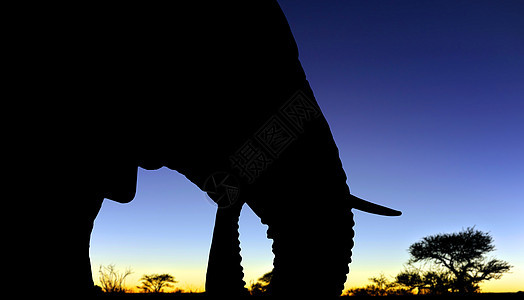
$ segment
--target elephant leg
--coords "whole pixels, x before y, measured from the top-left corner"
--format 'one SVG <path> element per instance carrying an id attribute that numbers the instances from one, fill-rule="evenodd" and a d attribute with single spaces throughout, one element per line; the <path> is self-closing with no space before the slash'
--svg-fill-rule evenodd
<path id="1" fill-rule="evenodd" d="M 83 229 L 83 234 L 85 234 L 86 243 L 85 248 L 87 253 L 85 255 L 86 259 L 85 266 L 86 264 L 86 269 L 85 273 L 87 277 L 85 281 L 88 289 L 92 290 L 94 287 L 93 279 L 91 269 L 91 264 L 89 255 L 90 241 L 95 219 L 99 212 L 104 198 L 100 197 L 91 201 L 90 200 L 86 209 L 85 220 L 86 223 Z"/>
<path id="2" fill-rule="evenodd" d="M 91 235 L 95 219 L 101 207 L 103 201 L 102 197 L 90 196 L 92 197 L 84 196 L 75 203 L 75 211 L 70 211 L 67 224 L 63 225 L 62 241 L 60 241 L 60 249 L 57 250 L 64 261 L 64 267 L 70 274 L 61 279 L 68 282 L 62 285 L 66 287 L 62 292 L 72 292 L 80 294 L 93 294 L 95 290 L 91 269 L 89 253 Z"/>
<path id="3" fill-rule="evenodd" d="M 238 224 L 240 213 L 243 203 L 236 203 L 234 206 L 225 208 L 218 208 L 216 216 L 212 242 L 210 250 L 206 279 L 206 293 L 213 296 L 226 295 L 249 295 L 243 280 L 243 270 L 241 265 L 240 244 L 239 239 Z"/>

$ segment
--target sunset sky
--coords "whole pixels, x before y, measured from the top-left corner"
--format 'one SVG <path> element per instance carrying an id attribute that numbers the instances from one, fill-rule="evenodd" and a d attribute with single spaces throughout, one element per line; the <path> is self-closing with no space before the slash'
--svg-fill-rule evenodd
<path id="1" fill-rule="evenodd" d="M 501 279 L 480 285 L 483 291 L 514 292 L 524 288 L 524 158 L 524 1 L 326 1 L 280 0 L 280 4 L 287 17 L 299 48 L 300 60 L 337 143 L 352 194 L 403 211 L 402 217 L 390 218 L 355 212 L 355 245 L 346 288 L 366 285 L 368 278 L 383 273 L 387 276 L 396 276 L 408 259 L 407 248 L 422 237 L 438 233 L 457 232 L 469 226 L 492 234 L 497 250 L 491 254 L 515 267 Z M 171 273 L 179 281 L 177 288 L 203 290 L 208 256 L 216 209 L 199 189 L 177 172 L 163 168 L 155 171 L 139 170 L 137 194 L 130 204 L 121 204 L 106 200 L 95 223 L 90 250 L 95 284 L 99 265 L 115 264 L 118 269 L 133 268 L 134 274 L 126 281 L 129 287 L 137 286 L 139 277 L 147 273 Z M 266 229 L 246 205 L 239 222 L 245 281 L 255 280 L 272 269 L 271 241 L 266 238 Z"/>

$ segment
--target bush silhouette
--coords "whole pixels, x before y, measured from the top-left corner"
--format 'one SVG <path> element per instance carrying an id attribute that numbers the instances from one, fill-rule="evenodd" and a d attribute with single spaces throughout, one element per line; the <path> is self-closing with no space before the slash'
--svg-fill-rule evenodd
<path id="1" fill-rule="evenodd" d="M 362 288 L 355 288 L 347 290 L 343 295 L 350 296 L 379 296 L 402 295 L 408 295 L 412 294 L 411 291 L 400 287 L 396 281 L 392 281 L 388 280 L 384 274 L 381 274 L 377 277 L 372 277 L 368 279 L 373 283 Z"/>
<path id="2" fill-rule="evenodd" d="M 273 275 L 273 271 L 272 271 L 265 273 L 263 276 L 258 279 L 256 283 L 252 283 L 249 289 L 251 295 L 264 295 L 268 294 L 269 290 L 269 286 Z"/>
<path id="3" fill-rule="evenodd" d="M 101 288 L 103 292 L 108 293 L 125 293 L 126 291 L 124 286 L 126 277 L 133 273 L 130 268 L 121 273 L 116 270 L 115 265 L 111 264 L 107 266 L 100 265 L 99 270 L 99 280 L 101 284 Z"/>

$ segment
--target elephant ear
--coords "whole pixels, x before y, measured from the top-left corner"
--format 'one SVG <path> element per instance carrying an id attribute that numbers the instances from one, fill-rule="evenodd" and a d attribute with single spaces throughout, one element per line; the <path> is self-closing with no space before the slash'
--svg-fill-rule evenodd
<path id="1" fill-rule="evenodd" d="M 352 204 L 352 207 L 356 209 L 373 214 L 381 215 L 386 216 L 399 216 L 403 213 L 402 212 L 376 204 L 370 202 L 360 198 L 353 195 L 350 195 Z"/>

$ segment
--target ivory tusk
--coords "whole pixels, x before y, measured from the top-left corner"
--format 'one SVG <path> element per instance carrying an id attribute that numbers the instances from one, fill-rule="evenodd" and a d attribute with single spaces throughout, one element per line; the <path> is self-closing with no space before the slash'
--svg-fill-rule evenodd
<path id="1" fill-rule="evenodd" d="M 352 207 L 358 210 L 359 210 L 373 214 L 381 215 L 386 216 L 399 216 L 403 213 L 402 212 L 376 204 L 370 202 L 362 199 L 353 195 L 349 195 L 351 196 Z"/>

